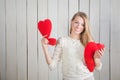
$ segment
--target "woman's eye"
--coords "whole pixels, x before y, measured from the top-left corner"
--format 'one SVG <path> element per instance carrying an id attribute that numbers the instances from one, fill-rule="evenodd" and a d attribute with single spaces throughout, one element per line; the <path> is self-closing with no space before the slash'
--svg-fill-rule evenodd
<path id="1" fill-rule="evenodd" d="M 79 22 L 74 22 L 77 23 Z"/>

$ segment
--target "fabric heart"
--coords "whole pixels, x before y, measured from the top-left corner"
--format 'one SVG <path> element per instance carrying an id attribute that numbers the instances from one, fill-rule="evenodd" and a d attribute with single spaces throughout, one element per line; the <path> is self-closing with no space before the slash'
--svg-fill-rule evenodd
<path id="1" fill-rule="evenodd" d="M 50 20 L 48 19 L 43 20 L 45 21 L 39 21 L 38 24 L 38 29 L 42 35 L 43 36 L 47 35 L 46 36 L 45 38 L 48 39 L 49 43 L 48 44 L 52 45 L 52 46 L 56 44 L 56 39 L 54 38 L 49 38 L 50 36 L 51 31 L 52 27 L 52 24 Z"/>
<path id="2" fill-rule="evenodd" d="M 97 43 L 97 49 L 99 50 L 104 48 L 104 44 Z"/>
<path id="3" fill-rule="evenodd" d="M 93 72 L 95 67 L 94 57 L 93 59 L 93 57 L 96 50 L 99 50 L 104 48 L 104 44 L 97 43 L 93 42 L 89 42 L 86 46 L 84 52 L 84 57 L 86 65 L 90 72 Z"/>
<path id="4" fill-rule="evenodd" d="M 54 45 L 52 46 L 56 45 L 56 39 L 54 38 L 48 38 L 49 43 L 47 44 Z"/>
<path id="5" fill-rule="evenodd" d="M 45 36 L 48 37 L 49 37 L 51 32 L 52 26 L 51 21 L 48 19 L 43 20 L 45 21 L 39 21 L 38 24 L 38 28 L 42 35 L 43 36 L 47 35 Z"/>

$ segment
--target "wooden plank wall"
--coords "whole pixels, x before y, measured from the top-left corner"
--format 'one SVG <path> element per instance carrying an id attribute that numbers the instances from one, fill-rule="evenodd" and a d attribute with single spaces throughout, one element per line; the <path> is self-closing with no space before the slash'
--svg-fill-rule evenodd
<path id="1" fill-rule="evenodd" d="M 61 63 L 54 71 L 50 71 L 47 64 L 46 64 L 43 52 L 41 45 L 41 37 L 42 37 L 37 29 L 37 23 L 39 20 L 43 20 L 47 18 L 49 18 L 52 20 L 53 28 L 51 33 L 51 37 L 56 37 L 57 39 L 62 36 L 66 36 L 69 35 L 70 23 L 72 17 L 77 11 L 81 11 L 86 12 L 89 18 L 91 26 L 91 31 L 94 38 L 97 42 L 99 42 L 104 43 L 106 47 L 104 55 L 102 59 L 103 65 L 101 72 L 95 71 L 95 79 L 98 80 L 120 80 L 120 65 L 119 60 L 120 54 L 120 40 L 120 11 L 119 7 L 120 0 L 0 0 L 0 53 L 0 80 L 62 80 L 62 78 Z M 49 46 L 50 55 L 52 56 L 53 51 L 54 47 Z"/>
<path id="2" fill-rule="evenodd" d="M 0 2 L 0 11 L 1 9 L 0 16 L 0 80 L 6 80 L 6 36 L 5 38 L 6 34 L 6 28 L 5 25 L 6 27 L 5 21 L 6 23 L 6 18 L 5 20 L 6 16 L 5 18 L 6 12 L 6 8 L 5 10 L 6 6 L 5 8 L 5 2 L 6 1 L 2 0 Z"/>
<path id="3" fill-rule="evenodd" d="M 111 12 L 110 17 L 111 15 L 111 21 L 110 26 L 111 24 L 110 35 L 111 33 L 110 40 L 110 66 L 111 70 L 110 68 L 111 72 L 110 70 L 111 74 L 111 80 L 119 80 L 120 78 L 119 74 L 120 68 L 120 64 L 118 63 L 119 64 L 115 63 L 118 62 L 120 56 L 119 52 L 120 54 L 120 47 L 119 43 L 120 45 L 119 39 L 120 41 L 120 35 L 119 37 L 120 33 L 120 10 L 119 8 L 118 10 L 120 1 L 118 0 L 112 0 L 110 6 L 111 4 Z"/>

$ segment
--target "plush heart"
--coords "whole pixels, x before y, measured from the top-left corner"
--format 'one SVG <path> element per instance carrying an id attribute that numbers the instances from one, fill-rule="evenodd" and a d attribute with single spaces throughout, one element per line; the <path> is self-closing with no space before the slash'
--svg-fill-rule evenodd
<path id="1" fill-rule="evenodd" d="M 47 35 L 45 36 L 48 37 L 49 37 L 51 32 L 52 26 L 51 21 L 48 19 L 43 20 L 45 21 L 39 21 L 38 24 L 38 28 L 42 35 L 43 36 Z"/>
<path id="2" fill-rule="evenodd" d="M 53 45 L 57 44 L 56 43 L 56 39 L 54 38 L 47 38 L 49 42 L 48 44 Z"/>
<path id="3" fill-rule="evenodd" d="M 93 59 L 93 57 L 96 50 L 99 50 L 104 48 L 104 44 L 97 43 L 93 42 L 89 42 L 86 46 L 84 52 L 84 57 L 86 65 L 90 72 L 93 72 L 95 67 L 94 57 Z"/>
<path id="4" fill-rule="evenodd" d="M 45 21 L 39 21 L 38 24 L 38 29 L 42 35 L 43 36 L 47 36 L 44 38 L 48 39 L 49 43 L 47 43 L 53 46 L 56 44 L 56 39 L 54 38 L 49 38 L 50 36 L 51 31 L 52 27 L 52 24 L 50 20 L 48 19 L 43 20 Z"/>
<path id="5" fill-rule="evenodd" d="M 97 43 L 97 49 L 99 50 L 104 48 L 105 47 L 104 44 Z"/>

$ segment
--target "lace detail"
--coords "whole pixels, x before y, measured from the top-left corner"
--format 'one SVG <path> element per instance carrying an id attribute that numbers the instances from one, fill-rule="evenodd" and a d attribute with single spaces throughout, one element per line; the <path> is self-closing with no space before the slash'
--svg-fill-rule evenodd
<path id="1" fill-rule="evenodd" d="M 91 75 L 94 73 L 89 72 L 89 71 L 86 66 L 85 66 L 83 61 L 84 53 L 84 48 L 80 42 L 79 40 L 75 40 L 68 37 L 61 37 L 63 38 L 59 38 L 56 46 L 54 50 L 53 57 L 52 56 L 53 61 L 52 62 L 49 66 L 49 67 L 52 71 L 53 68 L 54 70 L 60 60 L 62 60 L 62 67 L 63 73 L 63 77 L 65 76 L 69 77 L 72 76 L 70 77 L 86 78 L 86 77 Z"/>

